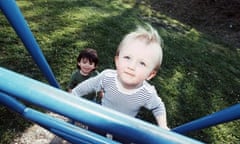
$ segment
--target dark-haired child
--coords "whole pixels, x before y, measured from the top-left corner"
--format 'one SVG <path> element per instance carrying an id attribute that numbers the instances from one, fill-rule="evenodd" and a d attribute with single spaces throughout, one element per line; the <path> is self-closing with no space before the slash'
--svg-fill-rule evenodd
<path id="1" fill-rule="evenodd" d="M 73 73 L 71 76 L 71 78 L 67 87 L 67 91 L 72 93 L 72 89 L 78 85 L 80 83 L 91 77 L 98 75 L 98 71 L 96 69 L 99 61 L 97 53 L 97 51 L 91 48 L 87 48 L 81 51 L 80 52 L 77 58 L 77 68 Z M 83 96 L 85 98 L 92 101 L 97 101 L 99 104 L 99 102 L 97 99 L 97 92 L 93 92 L 93 93 Z"/>

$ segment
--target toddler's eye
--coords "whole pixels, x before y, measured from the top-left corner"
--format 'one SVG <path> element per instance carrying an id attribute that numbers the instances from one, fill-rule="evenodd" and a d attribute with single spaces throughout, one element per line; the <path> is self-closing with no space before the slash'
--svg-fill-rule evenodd
<path id="1" fill-rule="evenodd" d="M 125 56 L 122 58 L 129 60 L 131 58 L 129 56 Z"/>
<path id="2" fill-rule="evenodd" d="M 147 65 L 143 62 L 140 62 L 140 65 L 145 67 Z"/>

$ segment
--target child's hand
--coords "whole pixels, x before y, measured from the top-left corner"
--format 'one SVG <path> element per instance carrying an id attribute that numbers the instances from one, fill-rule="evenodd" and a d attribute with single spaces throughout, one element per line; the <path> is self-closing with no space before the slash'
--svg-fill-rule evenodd
<path id="1" fill-rule="evenodd" d="M 104 95 L 104 91 L 102 90 L 98 92 L 97 94 L 101 99 Z"/>

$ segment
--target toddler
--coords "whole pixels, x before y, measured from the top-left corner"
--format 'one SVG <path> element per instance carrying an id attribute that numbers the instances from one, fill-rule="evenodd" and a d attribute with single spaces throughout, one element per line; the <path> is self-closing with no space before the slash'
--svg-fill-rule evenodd
<path id="1" fill-rule="evenodd" d="M 104 95 L 101 102 L 104 107 L 110 108 L 133 117 L 136 116 L 141 107 L 144 107 L 152 111 L 154 115 L 159 126 L 163 128 L 168 129 L 167 125 L 166 114 L 165 106 L 161 99 L 158 95 L 154 86 L 150 85 L 147 81 L 153 78 L 156 74 L 161 65 L 163 56 L 162 51 L 162 41 L 156 30 L 149 25 L 147 25 L 147 29 L 142 27 L 138 27 L 137 30 L 130 33 L 126 35 L 120 43 L 117 49 L 115 57 L 115 62 L 116 70 L 110 69 L 105 70 L 95 77 L 89 79 L 83 82 L 78 85 L 72 90 L 72 94 L 80 97 L 89 93 L 93 91 L 98 91 L 102 89 L 104 93 Z"/>

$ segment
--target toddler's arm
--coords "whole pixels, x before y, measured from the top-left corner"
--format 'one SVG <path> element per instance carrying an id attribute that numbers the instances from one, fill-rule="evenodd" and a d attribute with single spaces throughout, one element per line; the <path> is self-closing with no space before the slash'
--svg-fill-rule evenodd
<path id="1" fill-rule="evenodd" d="M 101 78 L 103 74 L 100 74 L 94 77 L 92 77 L 80 83 L 74 88 L 73 88 L 71 93 L 76 96 L 79 96 L 80 97 L 96 91 L 99 91 L 101 87 L 100 88 Z"/>
<path id="2" fill-rule="evenodd" d="M 157 116 L 156 117 L 157 122 L 160 127 L 165 129 L 170 130 L 167 125 L 167 121 L 166 114 L 161 115 Z"/>

